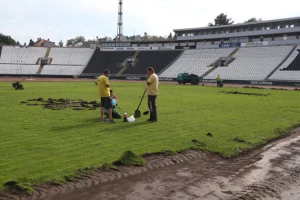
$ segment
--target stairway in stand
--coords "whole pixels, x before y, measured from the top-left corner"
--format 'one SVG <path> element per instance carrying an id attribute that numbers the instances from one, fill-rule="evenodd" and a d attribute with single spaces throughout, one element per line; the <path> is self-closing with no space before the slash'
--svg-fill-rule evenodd
<path id="1" fill-rule="evenodd" d="M 48 58 L 49 54 L 50 56 L 51 47 L 48 47 L 48 48 L 45 54 L 45 58 Z M 42 62 L 39 69 L 37 72 L 38 75 L 41 74 L 42 71 L 44 67 L 44 65 L 42 65 Z M 40 58 L 37 62 L 37 65 L 38 63 L 40 60 Z M 52 63 L 52 58 L 51 61 Z"/>

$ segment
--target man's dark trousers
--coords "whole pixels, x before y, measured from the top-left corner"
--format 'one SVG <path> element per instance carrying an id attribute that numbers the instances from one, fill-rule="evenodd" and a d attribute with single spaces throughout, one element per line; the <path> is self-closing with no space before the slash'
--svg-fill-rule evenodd
<path id="1" fill-rule="evenodd" d="M 148 105 L 150 112 L 150 120 L 153 121 L 157 121 L 157 117 L 156 104 L 156 98 L 157 96 L 148 95 Z"/>

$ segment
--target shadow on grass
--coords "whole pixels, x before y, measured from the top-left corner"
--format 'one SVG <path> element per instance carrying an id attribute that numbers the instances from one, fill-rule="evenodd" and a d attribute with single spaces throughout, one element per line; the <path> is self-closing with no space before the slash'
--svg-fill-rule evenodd
<path id="1" fill-rule="evenodd" d="M 58 126 L 53 127 L 52 130 L 55 131 L 64 131 L 72 129 L 86 128 L 91 127 L 101 127 L 106 131 L 113 131 L 124 130 L 134 128 L 136 127 L 145 125 L 150 124 L 149 122 L 145 121 L 141 121 L 137 120 L 136 122 L 132 123 L 126 122 L 128 123 L 121 121 L 117 121 L 117 123 L 113 124 L 111 124 L 107 122 L 101 122 L 99 118 L 92 118 L 88 119 L 85 119 L 81 121 L 81 123 L 76 124 L 72 125 Z"/>

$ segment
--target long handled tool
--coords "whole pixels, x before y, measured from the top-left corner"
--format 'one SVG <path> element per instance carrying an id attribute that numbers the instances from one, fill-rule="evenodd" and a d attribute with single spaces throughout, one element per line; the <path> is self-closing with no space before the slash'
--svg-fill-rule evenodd
<path id="1" fill-rule="evenodd" d="M 138 107 L 134 114 L 134 117 L 137 118 L 141 117 L 141 113 L 139 109 L 145 95 L 147 88 L 146 88 L 143 95 Z"/>

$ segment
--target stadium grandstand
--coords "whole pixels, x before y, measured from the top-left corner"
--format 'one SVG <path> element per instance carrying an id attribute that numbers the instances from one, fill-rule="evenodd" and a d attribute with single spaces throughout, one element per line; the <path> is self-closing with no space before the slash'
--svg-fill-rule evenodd
<path id="1" fill-rule="evenodd" d="M 112 78 L 121 79 L 143 79 L 146 68 L 150 66 L 154 67 L 162 80 L 174 80 L 178 74 L 183 72 L 190 73 L 203 77 L 203 82 L 214 82 L 217 75 L 220 75 L 224 82 L 258 84 L 287 84 L 294 85 L 300 83 L 300 17 L 290 18 L 210 27 L 179 29 L 174 30 L 177 36 L 177 40 L 154 41 L 123 41 L 100 42 L 98 47 L 84 48 L 42 47 L 28 47 L 24 48 L 9 46 L 0 46 L 0 76 L 62 76 L 97 77 L 106 69 L 110 69 Z"/>

